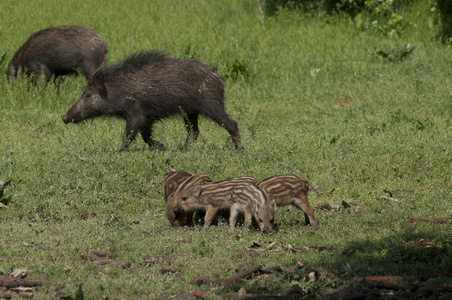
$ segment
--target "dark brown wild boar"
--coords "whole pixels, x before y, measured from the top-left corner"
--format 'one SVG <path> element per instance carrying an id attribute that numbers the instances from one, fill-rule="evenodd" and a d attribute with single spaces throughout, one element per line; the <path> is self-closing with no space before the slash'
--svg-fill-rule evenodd
<path id="1" fill-rule="evenodd" d="M 313 211 L 309 204 L 308 197 L 309 187 L 312 187 L 313 190 L 317 192 L 313 186 L 309 182 L 294 175 L 279 175 L 270 177 L 258 183 L 258 186 L 269 194 L 271 199 L 276 201 L 276 205 L 279 206 L 293 205 L 304 212 L 306 224 L 312 226 L 317 229 L 317 223 L 315 220 Z"/>
<path id="2" fill-rule="evenodd" d="M 196 184 L 202 184 L 212 182 L 209 176 L 205 174 L 196 174 L 187 178 L 182 182 L 178 186 L 171 195 L 168 196 L 168 200 L 166 203 L 166 215 L 172 227 L 173 226 L 191 225 L 193 220 L 193 216 L 196 212 L 195 210 L 188 212 L 175 212 L 174 207 L 175 209 L 176 202 L 173 200 L 179 195 L 181 191 L 187 188 Z"/>
<path id="3" fill-rule="evenodd" d="M 229 223 L 231 232 L 233 231 L 239 215 L 244 213 L 244 229 L 247 230 L 251 223 L 253 217 L 262 232 L 271 232 L 273 228 L 274 216 L 276 206 L 275 202 L 270 200 L 268 194 L 253 183 L 248 181 L 230 180 L 226 180 L 218 182 L 202 184 L 197 184 L 182 190 L 180 194 L 175 194 L 175 212 L 190 212 L 196 210 L 206 210 L 204 222 L 204 226 L 207 227 L 211 224 L 212 220 L 219 210 L 226 209 L 230 209 L 230 216 Z"/>
<path id="4" fill-rule="evenodd" d="M 202 61 L 194 59 L 178 59 L 168 57 L 166 53 L 157 51 L 148 51 L 132 55 L 121 62 L 101 67 L 94 73 L 81 97 L 77 101 L 62 118 L 65 123 L 71 122 L 75 123 L 98 116 L 104 115 L 115 116 L 125 119 L 126 125 L 122 148 L 120 152 L 127 149 L 139 132 L 148 145 L 160 149 L 164 149 L 164 145 L 152 138 L 152 126 L 157 121 L 178 114 L 182 114 L 188 134 L 185 144 L 185 148 L 189 147 L 190 143 L 198 138 L 199 133 L 198 124 L 198 114 L 203 114 L 225 128 L 231 136 L 236 148 L 239 148 L 240 140 L 237 123 L 225 112 L 223 98 L 224 93 L 223 78 L 218 74 L 209 69 Z"/>
<path id="5" fill-rule="evenodd" d="M 48 83 L 54 75 L 54 79 L 67 74 L 76 73 L 76 69 L 79 68 L 82 74 L 88 79 L 94 70 L 98 68 L 107 58 L 107 44 L 102 38 L 98 36 L 94 30 L 86 26 L 70 25 L 46 28 L 35 33 L 17 50 L 7 68 L 7 78 L 11 77 L 16 78 L 24 73 L 27 75 L 35 74 L 42 75 Z"/>

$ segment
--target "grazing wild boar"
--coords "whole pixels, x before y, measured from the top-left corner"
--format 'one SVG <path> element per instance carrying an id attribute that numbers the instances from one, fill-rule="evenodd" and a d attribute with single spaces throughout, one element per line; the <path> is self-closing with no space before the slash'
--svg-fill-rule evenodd
<path id="1" fill-rule="evenodd" d="M 70 25 L 46 28 L 35 33 L 17 50 L 9 64 L 7 70 L 7 75 L 8 79 L 11 77 L 16 78 L 24 73 L 28 76 L 32 74 L 42 75 L 47 83 L 50 81 L 53 75 L 55 80 L 60 76 L 75 73 L 78 67 L 82 74 L 88 79 L 91 75 L 107 58 L 107 44 L 102 38 L 98 36 L 94 30 L 86 26 Z"/>
<path id="2" fill-rule="evenodd" d="M 126 125 L 122 148 L 120 152 L 126 150 L 139 132 L 147 144 L 158 149 L 164 149 L 164 145 L 152 138 L 152 126 L 157 121 L 178 114 L 182 114 L 188 134 L 184 148 L 188 148 L 191 142 L 196 140 L 199 134 L 198 123 L 198 114 L 203 114 L 225 128 L 231 136 L 236 148 L 240 146 L 240 138 L 237 123 L 225 112 L 223 98 L 224 94 L 223 77 L 209 69 L 202 61 L 195 59 L 178 59 L 168 57 L 166 53 L 157 51 L 148 51 L 132 55 L 121 62 L 101 67 L 94 73 L 81 97 L 77 101 L 62 118 L 65 123 L 77 123 L 83 120 L 103 115 L 115 116 L 125 119 Z"/>
<path id="3" fill-rule="evenodd" d="M 183 171 L 170 170 L 165 177 L 161 184 L 165 203 L 168 203 L 168 197 L 174 193 L 179 185 L 187 179 L 192 176 L 192 174 L 187 172 Z"/>
<path id="4" fill-rule="evenodd" d="M 253 183 L 257 185 L 258 183 L 258 181 L 254 178 L 250 176 L 239 176 L 235 177 L 228 179 L 228 181 L 232 181 L 245 182 Z"/>
<path id="5" fill-rule="evenodd" d="M 244 214 L 244 230 L 248 229 L 253 217 L 263 233 L 272 232 L 276 205 L 275 201 L 271 201 L 267 193 L 259 188 L 256 184 L 248 181 L 230 180 L 211 183 L 193 185 L 188 188 L 183 189 L 180 194 L 175 195 L 176 204 L 175 208 L 175 212 L 188 212 L 196 210 L 206 210 L 204 222 L 204 226 L 207 227 L 211 224 L 212 220 L 219 210 L 224 209 L 230 209 L 230 215 L 229 223 L 231 232 L 233 231 L 239 214 Z"/>
<path id="6" fill-rule="evenodd" d="M 170 223 L 173 227 L 185 225 L 192 225 L 193 217 L 195 210 L 188 212 L 175 212 L 174 208 L 176 204 L 175 198 L 179 195 L 181 191 L 187 188 L 196 184 L 201 184 L 213 182 L 207 174 L 195 174 L 185 179 L 183 182 L 179 183 L 177 187 L 172 194 L 168 196 L 168 200 L 166 203 L 166 216 Z"/>
<path id="7" fill-rule="evenodd" d="M 270 177 L 258 183 L 258 186 L 269 194 L 271 199 L 275 201 L 277 206 L 284 206 L 292 204 L 293 205 L 304 212 L 306 224 L 312 226 L 317 229 L 317 223 L 314 217 L 314 213 L 308 202 L 308 197 L 309 187 L 310 187 L 317 192 L 313 186 L 309 182 L 294 175 L 279 175 Z"/>

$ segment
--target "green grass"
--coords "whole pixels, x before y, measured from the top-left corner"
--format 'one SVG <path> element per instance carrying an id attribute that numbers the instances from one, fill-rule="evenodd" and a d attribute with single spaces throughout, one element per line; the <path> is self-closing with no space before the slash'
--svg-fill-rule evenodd
<path id="1" fill-rule="evenodd" d="M 0 54 L 8 51 L 0 70 L 0 179 L 13 181 L 4 189 L 3 201 L 9 208 L 0 208 L 0 276 L 18 268 L 27 268 L 29 279 L 45 279 L 47 284 L 35 290 L 35 300 L 74 296 L 80 283 L 86 299 L 117 299 L 171 297 L 180 289 L 186 293 L 196 289 L 209 292 L 211 297 L 243 287 L 250 293 L 282 287 L 302 286 L 306 295 L 323 294 L 327 288 L 354 288 L 357 277 L 372 275 L 417 275 L 442 271 L 452 272 L 452 222 L 441 224 L 421 222 L 407 223 L 406 218 L 430 220 L 434 218 L 452 217 L 452 130 L 451 49 L 440 44 L 435 38 L 435 25 L 426 4 L 418 3 L 403 16 L 412 23 L 398 36 L 384 37 L 377 33 L 361 31 L 342 17 L 313 18 L 288 12 L 264 19 L 265 31 L 259 21 L 256 2 L 237 0 L 225 3 L 212 1 L 129 1 L 39 1 L 6 3 L 0 12 L 2 44 Z M 35 88 L 24 79 L 12 84 L 6 81 L 6 67 L 14 52 L 34 31 L 58 24 L 82 24 L 94 28 L 109 44 L 109 62 L 117 61 L 136 51 L 152 48 L 166 50 L 174 57 L 198 57 L 225 76 L 236 71 L 237 78 L 229 77 L 226 83 L 226 111 L 239 123 L 244 149 L 236 151 L 228 133 L 208 119 L 200 118 L 200 140 L 187 151 L 181 151 L 186 134 L 181 117 L 164 120 L 155 127 L 155 137 L 168 147 L 165 151 L 151 150 L 139 137 L 127 153 L 119 154 L 125 121 L 111 118 L 99 118 L 76 125 L 63 123 L 60 118 L 80 96 L 87 83 L 82 76 L 65 78 L 58 87 L 41 83 Z M 160 184 L 169 168 L 208 174 L 216 181 L 239 175 L 253 176 L 260 180 L 276 174 L 293 174 L 309 179 L 321 194 L 310 193 L 311 207 L 329 203 L 334 207 L 329 211 L 316 210 L 316 218 L 320 223 L 317 232 L 304 226 L 304 217 L 293 207 L 278 208 L 276 217 L 277 231 L 263 236 L 255 229 L 245 233 L 238 227 L 233 235 L 228 233 L 227 226 L 189 231 L 168 230 Z M 255 278 L 226 287 L 191 284 L 195 277 L 213 273 L 224 279 L 241 270 L 236 264 L 243 262 L 291 268 L 299 261 L 322 272 L 315 282 L 310 282 L 301 275 L 278 275 L 271 280 Z M 416 48 L 405 61 L 393 64 L 374 54 L 375 50 L 394 51 L 409 43 Z M 109 265 L 96 265 L 86 258 L 92 249 L 121 255 Z M 281 250 L 242 255 L 253 243 L 263 248 L 275 241 Z M 293 254 L 284 247 L 290 244 L 294 247 L 332 247 L 333 251 L 301 251 Z M 421 239 L 443 246 L 435 249 L 408 247 Z M 160 273 L 161 268 L 182 268 L 180 273 Z M 114 265 L 121 261 L 131 261 L 131 267 L 123 269 Z M 389 190 L 400 202 L 376 198 L 389 195 Z M 440 284 L 450 282 L 451 276 L 433 279 Z M 96 214 L 85 221 L 79 213 Z M 341 255 L 343 249 L 355 250 L 351 255 Z M 336 102 L 351 99 L 356 100 L 342 105 Z M 176 243 L 182 239 L 192 239 L 187 243 Z M 221 267 L 210 270 L 204 268 L 213 265 Z"/>

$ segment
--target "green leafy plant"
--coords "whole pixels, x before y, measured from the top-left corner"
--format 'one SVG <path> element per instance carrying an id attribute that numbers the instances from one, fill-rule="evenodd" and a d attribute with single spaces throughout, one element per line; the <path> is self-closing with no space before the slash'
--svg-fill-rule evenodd
<path id="1" fill-rule="evenodd" d="M 6 180 L 0 179 L 0 202 L 5 205 L 8 205 L 10 198 L 11 197 L 5 197 L 4 191 L 5 187 L 9 185 L 11 182 L 11 180 Z"/>
<path id="2" fill-rule="evenodd" d="M 239 78 L 243 78 L 245 79 L 249 77 L 250 73 L 249 74 L 249 69 L 246 63 L 246 62 L 236 59 L 233 62 L 228 64 L 227 67 L 227 72 L 225 76 L 227 78 L 229 78 L 236 82 Z"/>
<path id="3" fill-rule="evenodd" d="M 25 193 L 25 191 L 19 191 L 15 193 L 11 196 L 6 196 L 5 193 L 5 189 L 12 181 L 11 179 L 7 180 L 6 180 L 0 178 L 0 201 L 4 206 L 9 205 L 10 202 L 14 201 L 14 199 L 18 197 L 22 197 Z"/>
<path id="4" fill-rule="evenodd" d="M 404 61 L 409 58 L 409 57 L 413 52 L 416 47 L 414 47 L 409 43 L 408 43 L 390 50 L 388 51 L 374 49 L 370 51 L 373 54 L 378 57 L 382 58 L 384 61 L 394 63 L 400 63 Z"/>
<path id="5" fill-rule="evenodd" d="M 60 300 L 84 300 L 84 294 L 82 289 L 82 285 L 80 284 L 75 294 L 75 297 L 70 296 L 66 296 L 60 297 Z"/>
<path id="6" fill-rule="evenodd" d="M 187 44 L 184 50 L 183 57 L 184 58 L 197 58 L 199 57 L 199 53 L 195 50 L 194 49 L 191 43 L 190 43 L 188 44 Z"/>
<path id="7" fill-rule="evenodd" d="M 403 15 L 398 12 L 410 4 L 404 2 L 391 0 L 333 0 L 329 3 L 335 3 L 335 11 L 351 18 L 358 29 L 365 31 L 373 31 L 390 36 L 400 35 L 409 23 L 405 19 Z"/>

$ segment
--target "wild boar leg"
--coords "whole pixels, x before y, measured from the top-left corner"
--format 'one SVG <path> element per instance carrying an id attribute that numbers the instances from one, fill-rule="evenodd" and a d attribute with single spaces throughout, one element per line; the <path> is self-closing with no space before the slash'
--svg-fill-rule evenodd
<path id="1" fill-rule="evenodd" d="M 314 213 L 312 209 L 309 205 L 307 201 L 307 199 L 303 199 L 303 201 L 299 201 L 297 198 L 296 200 L 292 202 L 294 206 L 303 211 L 304 212 L 306 225 L 310 225 L 317 229 L 317 222 L 316 222 L 314 217 Z"/>
<path id="2" fill-rule="evenodd" d="M 192 226 L 193 224 L 193 220 L 194 212 L 191 212 L 187 213 L 185 218 L 185 222 L 184 224 L 188 226 Z"/>
<path id="3" fill-rule="evenodd" d="M 123 140 L 123 144 L 119 152 L 123 152 L 124 151 L 129 147 L 131 143 L 135 138 L 137 134 L 138 127 L 134 124 L 132 122 L 126 121 L 126 126 Z"/>
<path id="4" fill-rule="evenodd" d="M 233 204 L 230 209 L 230 214 L 229 223 L 230 227 L 229 232 L 233 232 L 235 228 L 235 226 L 237 222 L 238 215 L 240 214 L 240 208 L 238 205 L 234 204 Z"/>
<path id="5" fill-rule="evenodd" d="M 46 82 L 50 82 L 53 75 L 54 77 L 55 75 L 54 80 L 56 79 L 56 75 L 52 74 L 54 73 L 47 67 L 48 66 L 42 65 L 41 71 L 43 75 Z"/>
<path id="6" fill-rule="evenodd" d="M 244 212 L 244 229 L 245 231 L 249 229 L 250 225 L 251 225 L 252 217 L 249 211 L 248 210 L 247 208 Z M 261 227 L 260 225 L 259 227 Z"/>
<path id="7" fill-rule="evenodd" d="M 229 219 L 230 213 L 230 211 L 226 209 L 220 209 L 217 214 L 217 225 L 220 226 L 222 225 L 222 221 L 224 219 L 222 218 Z"/>
<path id="8" fill-rule="evenodd" d="M 153 139 L 152 138 L 152 126 L 154 122 L 155 121 L 149 121 L 148 124 L 144 125 L 145 126 L 140 126 L 140 132 L 143 139 L 149 146 L 154 147 L 159 150 L 165 150 L 165 146 L 161 143 Z"/>
<path id="9" fill-rule="evenodd" d="M 208 118 L 209 117 L 218 124 L 226 129 L 230 135 L 234 143 L 236 149 L 240 148 L 240 137 L 237 122 L 232 119 L 226 112 L 217 110 L 214 112 L 212 112 L 208 114 Z"/>
<path id="10" fill-rule="evenodd" d="M 204 227 L 209 227 L 218 211 L 218 209 L 217 207 L 209 206 L 206 213 L 204 220 Z"/>
<path id="11" fill-rule="evenodd" d="M 188 134 L 187 138 L 185 142 L 184 147 L 185 149 L 189 148 L 189 147 L 191 143 L 196 141 L 199 135 L 198 120 L 198 113 L 191 113 L 184 116 L 184 118 L 185 126 Z"/>

